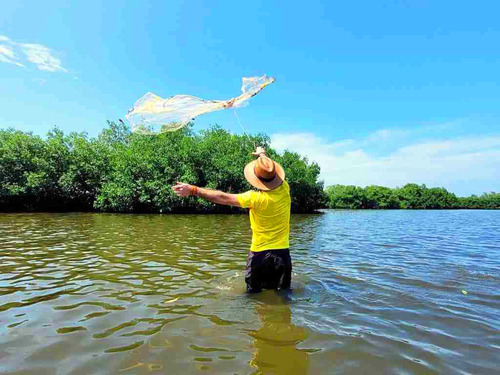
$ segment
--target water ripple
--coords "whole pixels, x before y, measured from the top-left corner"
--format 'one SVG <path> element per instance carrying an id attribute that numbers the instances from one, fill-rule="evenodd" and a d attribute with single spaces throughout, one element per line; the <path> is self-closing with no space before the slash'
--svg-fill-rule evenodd
<path id="1" fill-rule="evenodd" d="M 332 373 L 494 373 L 500 365 L 498 358 L 500 323 L 500 260 L 499 211 L 326 211 L 319 215 L 294 215 L 291 224 L 292 255 L 294 263 L 293 292 L 281 295 L 270 291 L 255 295 L 244 295 L 244 268 L 250 237 L 248 217 L 243 215 L 167 215 L 59 214 L 0 214 L 0 354 L 2 371 L 9 373 L 39 372 L 54 373 L 62 367 L 69 374 L 111 373 L 193 373 L 202 370 L 209 373 L 324 373 L 327 368 Z"/>

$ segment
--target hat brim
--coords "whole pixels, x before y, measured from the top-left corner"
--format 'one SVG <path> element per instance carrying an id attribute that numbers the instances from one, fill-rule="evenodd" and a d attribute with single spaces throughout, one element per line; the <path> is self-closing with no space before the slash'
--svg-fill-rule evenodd
<path id="1" fill-rule="evenodd" d="M 247 181 L 254 187 L 260 190 L 267 191 L 275 189 L 282 185 L 285 178 L 285 173 L 281 165 L 275 162 L 274 163 L 276 172 L 276 176 L 272 180 L 268 181 L 264 181 L 260 179 L 255 175 L 254 168 L 257 161 L 258 160 L 254 160 L 246 165 L 244 169 L 244 175 Z"/>

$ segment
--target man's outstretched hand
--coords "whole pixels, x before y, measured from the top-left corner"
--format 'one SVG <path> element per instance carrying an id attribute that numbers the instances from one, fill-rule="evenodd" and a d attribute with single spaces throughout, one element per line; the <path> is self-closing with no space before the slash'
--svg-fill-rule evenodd
<path id="1" fill-rule="evenodd" d="M 180 182 L 176 182 L 178 183 L 172 187 L 176 195 L 182 197 L 186 197 L 192 195 L 193 190 L 194 190 L 192 185 Z"/>
<path id="2" fill-rule="evenodd" d="M 181 197 L 194 196 L 201 198 L 213 203 L 224 205 L 229 205 L 234 206 L 241 207 L 236 194 L 229 194 L 221 191 L 213 190 L 205 188 L 199 188 L 194 185 L 192 185 L 180 182 L 176 182 L 178 183 L 172 187 L 176 195 Z"/>

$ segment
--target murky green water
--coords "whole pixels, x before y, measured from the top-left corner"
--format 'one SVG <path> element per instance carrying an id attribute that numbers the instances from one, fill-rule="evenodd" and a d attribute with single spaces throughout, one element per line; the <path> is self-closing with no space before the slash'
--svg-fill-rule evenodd
<path id="1" fill-rule="evenodd" d="M 292 217 L 292 257 L 294 264 L 293 292 L 286 296 L 270 291 L 248 297 L 244 292 L 244 266 L 251 235 L 247 216 L 64 214 L 0 214 L 0 373 L 47 374 L 189 374 L 193 373 L 238 374 L 263 373 L 288 374 L 367 373 L 371 374 L 494 373 L 500 366 L 500 211 L 328 211 L 322 215 L 298 215 Z"/>

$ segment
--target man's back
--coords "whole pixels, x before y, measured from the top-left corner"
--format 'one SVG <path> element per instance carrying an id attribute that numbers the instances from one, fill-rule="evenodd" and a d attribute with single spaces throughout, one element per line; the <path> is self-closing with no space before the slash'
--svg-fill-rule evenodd
<path id="1" fill-rule="evenodd" d="M 252 240 L 251 251 L 257 252 L 272 249 L 285 249 L 289 248 L 289 228 L 291 201 L 289 190 L 289 186 L 285 180 L 281 186 L 271 191 L 249 191 L 237 196 L 239 202 L 242 207 L 250 208 L 250 217 L 252 232 L 253 233 Z"/>

